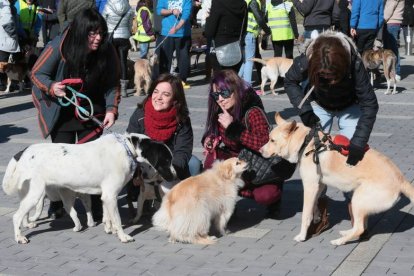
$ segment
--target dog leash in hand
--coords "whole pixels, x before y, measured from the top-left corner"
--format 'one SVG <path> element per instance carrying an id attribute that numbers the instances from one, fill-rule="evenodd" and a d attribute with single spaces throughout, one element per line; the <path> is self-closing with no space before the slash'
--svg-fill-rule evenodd
<path id="1" fill-rule="evenodd" d="M 71 87 L 67 85 L 66 84 L 66 89 L 70 91 L 73 95 L 71 97 L 63 96 L 63 98 L 68 102 L 64 102 L 62 98 L 58 98 L 59 103 L 60 105 L 65 107 L 70 105 L 71 104 L 75 106 L 75 113 L 77 117 L 84 121 L 92 120 L 94 122 L 100 127 L 112 133 L 113 132 L 109 130 L 109 128 L 104 125 L 102 121 L 101 121 L 92 115 L 94 115 L 94 110 L 92 102 L 89 97 L 77 91 Z M 78 102 L 78 98 L 85 99 L 88 103 L 90 107 L 90 111 L 86 110 L 84 107 L 80 106 Z"/>

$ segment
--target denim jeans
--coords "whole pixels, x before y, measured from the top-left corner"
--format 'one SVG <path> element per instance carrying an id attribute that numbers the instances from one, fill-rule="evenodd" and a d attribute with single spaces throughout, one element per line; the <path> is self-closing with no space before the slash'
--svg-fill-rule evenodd
<path id="1" fill-rule="evenodd" d="M 250 84 L 251 84 L 252 80 L 253 63 L 250 59 L 255 57 L 256 38 L 253 33 L 249 32 L 248 31 L 245 37 L 245 43 L 243 59 L 243 64 L 242 64 L 238 74 L 240 77 Z"/>
<path id="2" fill-rule="evenodd" d="M 192 176 L 198 175 L 201 171 L 201 161 L 195 156 L 193 154 L 189 161 L 188 165 L 191 177 Z"/>
<path id="3" fill-rule="evenodd" d="M 397 57 L 396 72 L 397 75 L 401 75 L 400 68 L 400 57 L 399 53 L 398 44 L 397 43 L 400 30 L 400 25 L 387 25 L 386 28 L 385 36 L 384 41 L 384 48 L 392 50 L 396 56 Z"/>
<path id="4" fill-rule="evenodd" d="M 150 43 L 139 42 L 139 46 L 140 56 L 141 59 L 147 58 L 147 56 L 149 49 L 149 45 Z"/>

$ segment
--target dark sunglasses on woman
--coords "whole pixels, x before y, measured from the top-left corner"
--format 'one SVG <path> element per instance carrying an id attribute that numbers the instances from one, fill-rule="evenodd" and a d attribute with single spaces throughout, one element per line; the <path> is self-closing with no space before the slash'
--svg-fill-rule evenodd
<path id="1" fill-rule="evenodd" d="M 219 98 L 219 96 L 222 96 L 222 98 L 226 99 L 230 97 L 231 96 L 233 92 L 231 90 L 225 89 L 224 90 L 212 92 L 211 95 L 214 99 L 215 100 L 217 101 Z"/>

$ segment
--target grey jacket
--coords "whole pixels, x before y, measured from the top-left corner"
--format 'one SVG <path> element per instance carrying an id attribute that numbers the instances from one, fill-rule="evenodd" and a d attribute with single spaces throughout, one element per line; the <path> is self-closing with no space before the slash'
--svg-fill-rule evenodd
<path id="1" fill-rule="evenodd" d="M 0 0 L 0 50 L 5 52 L 12 53 L 20 52 L 20 48 L 18 43 L 18 39 L 16 26 L 16 18 L 12 15 L 10 7 L 9 1 L 5 0 Z"/>
<path id="2" fill-rule="evenodd" d="M 89 8 L 95 8 L 96 6 L 95 0 L 60 0 L 58 7 L 58 18 L 60 26 L 60 31 L 63 32 L 63 31 L 73 19 L 81 10 Z"/>
<path id="3" fill-rule="evenodd" d="M 123 38 L 128 39 L 131 35 L 131 31 L 132 23 L 135 13 L 131 8 L 127 0 L 108 0 L 103 10 L 102 14 L 106 21 L 107 21 L 108 29 L 109 34 L 113 32 L 115 27 L 120 20 L 120 22 L 114 33 L 113 38 Z M 122 19 L 122 17 L 125 13 L 125 15 Z"/>

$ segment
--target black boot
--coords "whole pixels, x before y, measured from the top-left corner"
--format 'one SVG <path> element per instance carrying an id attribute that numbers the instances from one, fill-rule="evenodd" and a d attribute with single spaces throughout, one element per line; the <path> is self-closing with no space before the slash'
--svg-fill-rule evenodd
<path id="1" fill-rule="evenodd" d="M 65 213 L 65 211 L 63 207 L 63 202 L 61 201 L 51 201 L 49 206 L 48 213 L 48 217 L 52 219 L 57 219 L 62 217 Z"/>

